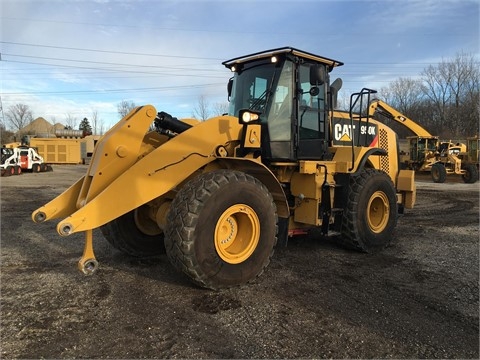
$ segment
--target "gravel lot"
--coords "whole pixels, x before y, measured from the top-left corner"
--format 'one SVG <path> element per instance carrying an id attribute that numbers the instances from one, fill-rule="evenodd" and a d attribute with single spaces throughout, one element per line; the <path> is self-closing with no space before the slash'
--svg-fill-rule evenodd
<path id="1" fill-rule="evenodd" d="M 77 271 L 76 263 L 83 250 L 83 234 L 62 238 L 55 231 L 56 223 L 34 224 L 30 219 L 31 212 L 60 193 L 86 172 L 86 165 L 74 166 L 54 166 L 53 172 L 15 176 L 1 179 L 1 358 L 343 358 L 479 358 L 479 184 L 465 184 L 457 178 L 449 178 L 445 184 L 433 184 L 427 176 L 417 177 L 417 205 L 399 220 L 394 244 L 380 254 L 368 255 L 345 250 L 332 240 L 310 236 L 291 240 L 288 247 L 277 250 L 267 270 L 254 284 L 221 292 L 214 292 L 196 287 L 170 266 L 166 256 L 150 259 L 132 259 L 111 248 L 98 230 L 94 231 L 95 251 L 101 267 L 95 275 L 87 278 Z"/>

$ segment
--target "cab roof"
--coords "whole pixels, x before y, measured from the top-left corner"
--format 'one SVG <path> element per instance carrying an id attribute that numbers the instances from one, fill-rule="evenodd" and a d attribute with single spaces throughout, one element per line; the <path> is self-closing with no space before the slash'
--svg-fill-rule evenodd
<path id="1" fill-rule="evenodd" d="M 287 54 L 289 53 L 299 57 L 315 61 L 327 65 L 331 68 L 338 66 L 342 66 L 344 64 L 342 62 L 324 57 L 317 55 L 304 51 L 291 47 L 281 47 L 283 48 L 278 48 L 255 53 L 235 58 L 222 62 L 222 64 L 228 68 L 231 68 L 231 66 L 237 64 L 244 63 L 255 60 L 269 57 L 280 54 Z"/>

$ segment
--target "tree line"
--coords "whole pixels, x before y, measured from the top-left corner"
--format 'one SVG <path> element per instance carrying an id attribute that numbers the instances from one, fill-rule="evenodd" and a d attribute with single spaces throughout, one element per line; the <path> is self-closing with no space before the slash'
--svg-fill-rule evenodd
<path id="1" fill-rule="evenodd" d="M 450 59 L 442 60 L 438 65 L 430 65 L 423 70 L 418 78 L 401 77 L 393 81 L 387 86 L 379 90 L 377 96 L 428 130 L 432 135 L 436 135 L 446 139 L 460 139 L 478 134 L 479 130 L 480 104 L 480 72 L 478 61 L 472 54 L 460 53 Z M 7 124 L 0 122 L 1 144 L 6 143 L 16 133 L 33 121 L 33 114 L 27 104 L 17 104 L 9 107 L 5 113 Z M 216 103 L 212 106 L 202 94 L 193 109 L 192 117 L 203 121 L 212 116 L 217 116 L 227 112 L 229 103 Z M 90 120 L 85 117 L 79 124 L 79 130 L 86 130 L 94 134 L 102 135 L 105 130 L 103 123 L 98 117 L 97 111 L 93 109 Z M 133 101 L 123 100 L 116 105 L 120 120 L 136 106 Z M 380 119 L 394 129 L 401 139 L 412 134 L 406 129 L 388 118 Z M 65 114 L 65 126 L 70 129 L 77 129 L 77 119 L 69 114 Z"/>
<path id="2" fill-rule="evenodd" d="M 399 111 L 422 126 L 433 135 L 439 136 L 443 139 L 461 139 L 479 134 L 480 100 L 480 72 L 478 60 L 473 55 L 461 53 L 451 59 L 442 61 L 437 65 L 430 65 L 423 70 L 419 78 L 400 77 L 379 91 L 378 96 Z M 383 119 L 387 124 L 393 128 L 401 138 L 412 134 L 403 127 L 393 124 L 391 120 Z"/>
<path id="3" fill-rule="evenodd" d="M 5 113 L 7 124 L 0 122 L 0 140 L 1 144 L 17 141 L 24 135 L 30 135 L 29 131 L 25 133 L 21 131 L 35 120 L 32 112 L 28 105 L 20 103 L 10 106 Z M 97 111 L 93 109 L 90 120 L 85 116 L 78 124 L 77 118 L 68 113 L 65 116 L 64 128 L 68 130 L 81 130 L 88 135 L 102 135 L 104 131 L 104 127 L 103 122 L 99 120 Z M 52 118 L 53 126 L 57 123 L 56 119 Z"/>

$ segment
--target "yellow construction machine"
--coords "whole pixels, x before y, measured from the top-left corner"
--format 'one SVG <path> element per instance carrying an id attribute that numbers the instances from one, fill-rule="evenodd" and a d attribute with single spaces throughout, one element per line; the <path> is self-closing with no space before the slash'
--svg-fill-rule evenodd
<path id="1" fill-rule="evenodd" d="M 478 179 L 479 172 L 480 152 L 480 137 L 477 133 L 477 135 L 471 137 L 467 137 L 466 142 L 466 146 L 465 150 L 460 152 L 458 156 L 461 158 L 462 164 L 465 164 L 465 167 L 471 167 L 472 176 L 476 175 L 475 174 L 474 169 L 478 170 L 476 174 Z"/>
<path id="2" fill-rule="evenodd" d="M 477 181 L 478 177 L 477 167 L 470 164 L 462 160 L 461 154 L 465 154 L 467 150 L 466 145 L 461 143 L 453 143 L 450 141 L 440 141 L 439 137 L 431 135 L 427 130 L 414 121 L 402 114 L 397 110 L 388 104 L 381 100 L 376 99 L 370 102 L 368 113 L 371 118 L 378 114 L 394 120 L 403 125 L 416 135 L 407 137 L 409 144 L 409 152 L 407 156 L 403 155 L 401 159 L 402 164 L 409 169 L 417 171 L 426 171 L 431 173 L 432 180 L 437 183 L 442 183 L 446 181 L 447 175 L 457 174 L 462 176 L 465 183 L 473 183 Z"/>
<path id="3" fill-rule="evenodd" d="M 77 265 L 86 274 L 94 273 L 98 265 L 92 247 L 92 229 L 100 228 L 105 238 L 118 250 L 134 256 L 150 256 L 166 253 L 172 264 L 200 286 L 217 289 L 243 284 L 255 279 L 270 262 L 275 246 L 286 243 L 289 236 L 306 233 L 316 227 L 318 235 L 336 235 L 339 243 L 369 253 L 383 248 L 391 242 L 398 215 L 414 206 L 416 193 L 413 170 L 400 170 L 396 133 L 382 123 L 355 113 L 353 109 L 367 105 L 374 90 L 365 89 L 351 96 L 351 112 L 335 112 L 336 95 L 341 85 L 340 78 L 330 84 L 329 73 L 342 62 L 289 47 L 284 47 L 235 58 L 222 63 L 234 73 L 228 83 L 229 113 L 200 122 L 193 119 L 178 119 L 149 105 L 135 108 L 99 140 L 86 174 L 62 194 L 33 213 L 32 218 L 36 223 L 61 218 L 56 230 L 64 237 L 78 232 L 85 232 L 84 254 Z M 153 122 L 155 130 L 148 131 Z"/>

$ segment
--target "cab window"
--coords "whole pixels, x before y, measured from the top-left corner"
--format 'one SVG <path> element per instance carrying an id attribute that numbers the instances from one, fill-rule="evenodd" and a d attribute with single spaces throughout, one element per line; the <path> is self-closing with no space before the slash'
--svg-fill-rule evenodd
<path id="1" fill-rule="evenodd" d="M 302 95 L 299 99 L 299 111 L 298 111 L 300 139 L 319 139 L 325 137 L 325 100 L 324 87 L 319 85 L 318 89 L 319 91 L 317 95 L 313 95 L 310 92 L 312 86 L 309 79 L 310 75 L 310 68 L 309 64 L 302 64 L 299 69 L 299 81 L 301 88 Z"/>
<path id="2" fill-rule="evenodd" d="M 267 119 L 270 138 L 271 141 L 289 141 L 291 138 L 291 124 L 293 97 L 292 91 L 293 85 L 293 77 L 292 70 L 293 66 L 291 62 L 285 62 L 279 78 L 277 86 L 272 97 L 272 105 Z"/>

